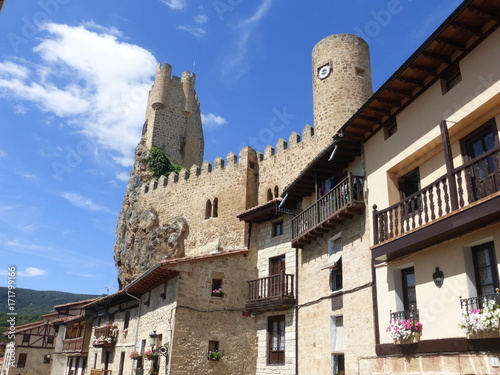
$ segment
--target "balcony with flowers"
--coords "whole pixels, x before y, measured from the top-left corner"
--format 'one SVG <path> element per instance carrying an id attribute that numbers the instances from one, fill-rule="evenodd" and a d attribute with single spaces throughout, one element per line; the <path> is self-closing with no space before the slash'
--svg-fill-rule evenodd
<path id="1" fill-rule="evenodd" d="M 466 334 L 468 339 L 496 338 L 500 338 L 500 292 L 497 288 L 497 292 L 493 294 L 461 299 L 461 316 L 459 325 Z"/>
<path id="2" fill-rule="evenodd" d="M 419 343 L 423 328 L 422 323 L 419 322 L 419 314 L 418 309 L 412 309 L 403 311 L 395 312 L 390 312 L 390 323 L 386 330 L 390 335 L 394 341 L 395 344 L 400 345 Z"/>
<path id="3" fill-rule="evenodd" d="M 92 341 L 92 345 L 95 347 L 114 347 L 116 343 L 118 330 L 118 326 L 115 324 L 107 324 L 104 326 L 95 328 L 94 335 Z"/>

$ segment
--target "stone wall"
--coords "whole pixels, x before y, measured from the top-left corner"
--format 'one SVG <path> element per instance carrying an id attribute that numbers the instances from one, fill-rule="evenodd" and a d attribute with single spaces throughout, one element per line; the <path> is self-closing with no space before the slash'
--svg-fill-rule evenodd
<path id="1" fill-rule="evenodd" d="M 206 374 L 237 374 L 246 375 L 255 374 L 255 366 L 257 354 L 256 326 L 254 318 L 243 314 L 247 292 L 247 282 L 256 261 L 250 253 L 236 255 L 192 262 L 192 270 L 188 273 L 181 273 L 179 279 L 178 304 L 176 308 L 176 312 L 170 372 L 177 375 Z M 223 355 L 219 361 L 209 361 L 207 358 L 209 341 L 218 341 Z M 212 296 L 212 279 L 222 279 L 222 288 L 225 294 L 224 298 Z"/>

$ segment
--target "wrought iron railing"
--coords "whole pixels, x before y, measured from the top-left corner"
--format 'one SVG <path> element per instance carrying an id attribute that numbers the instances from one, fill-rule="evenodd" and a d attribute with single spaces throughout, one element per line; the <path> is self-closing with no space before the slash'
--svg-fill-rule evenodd
<path id="1" fill-rule="evenodd" d="M 254 280 L 247 281 L 248 285 L 248 293 L 247 302 L 254 302 L 275 299 L 281 299 L 294 298 L 294 275 L 283 273 Z"/>
<path id="2" fill-rule="evenodd" d="M 390 320 L 391 322 L 403 320 L 412 320 L 416 322 L 420 321 L 419 320 L 419 310 L 415 308 L 410 308 L 412 309 L 394 312 L 390 311 Z"/>
<path id="3" fill-rule="evenodd" d="M 468 314 L 472 312 L 472 310 L 479 310 L 484 308 L 490 301 L 494 301 L 496 305 L 500 305 L 500 291 L 495 293 L 486 295 L 482 295 L 477 297 L 464 298 L 460 298 L 461 309 L 467 311 Z"/>
<path id="4" fill-rule="evenodd" d="M 498 147 L 453 170 L 451 179 L 444 175 L 422 189 L 403 200 L 385 209 L 378 211 L 376 204 L 373 207 L 374 245 L 396 237 L 442 217 L 451 212 L 500 191 L 500 148 Z"/>
<path id="5" fill-rule="evenodd" d="M 321 223 L 330 218 L 336 213 L 349 206 L 351 206 L 356 202 L 364 202 L 363 193 L 363 184 L 364 180 L 362 176 L 356 176 L 349 173 L 347 177 L 318 200 L 312 205 L 292 219 L 292 238 L 297 238 L 311 229 L 316 227 Z"/>

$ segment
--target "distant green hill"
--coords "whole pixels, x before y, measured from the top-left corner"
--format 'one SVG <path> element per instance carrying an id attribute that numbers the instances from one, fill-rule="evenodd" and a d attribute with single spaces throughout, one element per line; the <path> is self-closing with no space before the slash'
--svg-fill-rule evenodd
<path id="1" fill-rule="evenodd" d="M 15 288 L 15 312 L 17 313 L 16 320 L 17 326 L 41 320 L 43 315 L 54 311 L 54 306 L 84 300 L 100 297 L 96 295 L 76 294 L 54 291 L 38 291 L 29 289 Z M 8 295 L 8 287 L 0 287 L 0 342 L 3 333 L 7 328 L 7 312 L 9 312 Z"/>
<path id="2" fill-rule="evenodd" d="M 73 302 L 95 298 L 100 296 L 84 294 L 77 294 L 55 291 L 38 291 L 29 289 L 15 288 L 15 297 L 16 307 L 15 311 L 18 315 L 39 314 L 37 315 L 47 314 L 54 310 L 53 306 Z M 0 287 L 0 312 L 8 312 L 8 291 L 7 287 Z"/>

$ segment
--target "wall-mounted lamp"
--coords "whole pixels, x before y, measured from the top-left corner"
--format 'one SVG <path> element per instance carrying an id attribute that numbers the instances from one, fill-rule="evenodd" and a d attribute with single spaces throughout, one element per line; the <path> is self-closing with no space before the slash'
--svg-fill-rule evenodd
<path id="1" fill-rule="evenodd" d="M 155 330 L 149 335 L 150 339 L 149 342 L 152 349 L 153 350 L 154 350 L 156 345 L 156 341 L 158 337 L 158 335 Z"/>
<path id="2" fill-rule="evenodd" d="M 444 273 L 438 268 L 440 267 L 436 267 L 435 270 L 435 272 L 433 274 L 433 279 L 435 284 L 439 289 L 443 285 L 444 279 Z"/>

